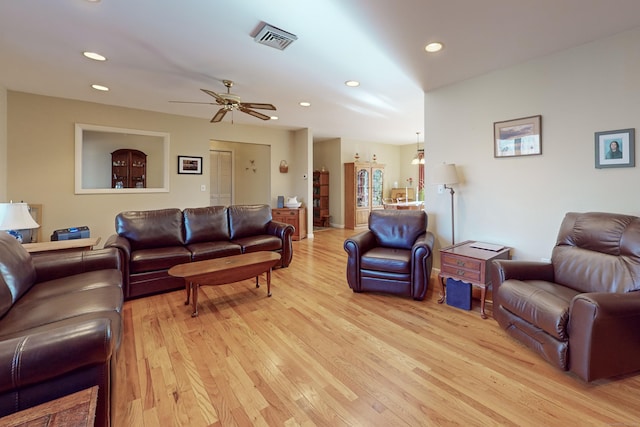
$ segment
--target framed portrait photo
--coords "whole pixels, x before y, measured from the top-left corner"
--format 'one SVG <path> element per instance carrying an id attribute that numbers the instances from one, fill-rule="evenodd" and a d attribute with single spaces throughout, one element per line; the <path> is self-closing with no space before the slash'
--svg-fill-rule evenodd
<path id="1" fill-rule="evenodd" d="M 178 174 L 202 174 L 202 163 L 203 159 L 202 157 L 184 156 L 178 156 Z"/>
<path id="2" fill-rule="evenodd" d="M 508 157 L 538 155 L 542 154 L 541 123 L 541 114 L 535 116 L 527 117 L 494 123 L 494 157 Z"/>
<path id="3" fill-rule="evenodd" d="M 608 168 L 631 167 L 635 167 L 635 128 L 618 130 L 598 132 L 595 133 L 595 168 Z"/>

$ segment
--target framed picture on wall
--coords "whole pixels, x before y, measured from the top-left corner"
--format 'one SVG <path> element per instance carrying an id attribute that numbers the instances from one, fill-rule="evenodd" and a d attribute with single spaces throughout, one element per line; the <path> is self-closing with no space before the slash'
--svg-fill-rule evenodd
<path id="1" fill-rule="evenodd" d="M 178 156 L 178 174 L 202 174 L 202 163 L 203 159 L 202 157 L 184 156 Z"/>
<path id="2" fill-rule="evenodd" d="M 541 135 L 541 114 L 535 116 L 527 117 L 494 123 L 494 157 L 512 157 L 517 156 L 540 155 L 542 142 Z"/>
<path id="3" fill-rule="evenodd" d="M 595 168 L 608 168 L 631 167 L 635 167 L 635 128 L 618 130 L 598 132 L 595 133 Z"/>

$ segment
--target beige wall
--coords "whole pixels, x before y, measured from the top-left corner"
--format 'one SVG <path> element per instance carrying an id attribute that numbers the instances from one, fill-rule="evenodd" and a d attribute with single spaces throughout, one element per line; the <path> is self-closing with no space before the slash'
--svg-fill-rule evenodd
<path id="1" fill-rule="evenodd" d="M 8 200 L 6 192 L 7 190 L 7 93 L 6 89 L 0 86 L 0 202 L 4 202 Z"/>
<path id="2" fill-rule="evenodd" d="M 200 192 L 201 185 L 209 186 L 209 152 L 211 139 L 267 145 L 271 147 L 271 191 L 264 197 L 275 205 L 277 195 L 296 191 L 309 200 L 311 192 L 304 194 L 306 187 L 286 178 L 281 178 L 277 168 L 281 159 L 290 157 L 295 145 L 296 155 L 305 154 L 305 161 L 298 166 L 297 174 L 301 174 L 305 166 L 310 132 L 302 130 L 296 132 L 261 126 L 248 126 L 226 123 L 212 124 L 206 120 L 44 96 L 7 91 L 7 114 L 0 117 L 7 117 L 7 158 L 11 159 L 7 166 L 7 175 L 6 194 L 3 200 L 22 200 L 43 205 L 43 235 L 46 241 L 54 229 L 85 225 L 90 227 L 92 236 L 105 239 L 114 232 L 114 218 L 117 213 L 126 210 L 205 206 L 209 204 L 208 192 Z M 82 123 L 170 133 L 170 191 L 166 193 L 140 194 L 74 194 L 74 123 Z M 203 175 L 177 175 L 177 155 L 198 156 L 203 157 Z M 303 135 L 302 146 L 296 146 Z M 0 154 L 3 143 L 0 135 Z"/>
<path id="3" fill-rule="evenodd" d="M 456 241 L 471 239 L 498 243 L 514 247 L 514 258 L 533 260 L 550 257 L 560 223 L 566 211 L 603 211 L 640 215 L 640 199 L 636 190 L 640 175 L 640 165 L 632 168 L 594 169 L 594 132 L 640 127 L 640 29 L 638 29 L 453 85 L 426 94 L 425 101 L 427 204 L 431 229 L 436 233 L 439 246 L 451 243 L 449 193 L 439 196 L 428 172 L 440 162 L 456 163 L 463 182 L 456 186 Z M 542 155 L 516 158 L 493 158 L 493 122 L 542 114 Z"/>

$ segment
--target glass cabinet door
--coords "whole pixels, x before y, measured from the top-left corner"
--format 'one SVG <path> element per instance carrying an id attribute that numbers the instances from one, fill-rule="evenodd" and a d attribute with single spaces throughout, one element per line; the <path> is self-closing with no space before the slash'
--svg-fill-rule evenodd
<path id="1" fill-rule="evenodd" d="M 369 171 L 366 169 L 358 169 L 356 177 L 356 207 L 360 208 L 369 206 Z"/>
<path id="2" fill-rule="evenodd" d="M 372 171 L 372 207 L 383 207 L 383 176 L 384 174 L 382 169 L 378 169 L 374 168 Z"/>

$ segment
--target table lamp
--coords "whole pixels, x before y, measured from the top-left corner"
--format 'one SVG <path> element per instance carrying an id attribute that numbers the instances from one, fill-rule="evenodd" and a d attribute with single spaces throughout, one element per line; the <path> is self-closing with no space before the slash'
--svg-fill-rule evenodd
<path id="1" fill-rule="evenodd" d="M 434 172 L 434 180 L 436 184 L 440 184 L 444 185 L 444 189 L 448 189 L 450 193 L 451 199 L 451 214 L 452 240 L 452 244 L 455 244 L 454 223 L 454 201 L 453 196 L 455 192 L 453 188 L 449 185 L 458 184 L 458 177 L 456 169 L 455 164 L 442 164 L 437 167 Z"/>
<path id="2" fill-rule="evenodd" d="M 23 240 L 23 237 L 20 231 L 23 230 L 37 228 L 41 226 L 35 222 L 31 215 L 27 203 L 0 203 L 0 230 L 6 231 L 17 239 L 21 244 Z"/>

